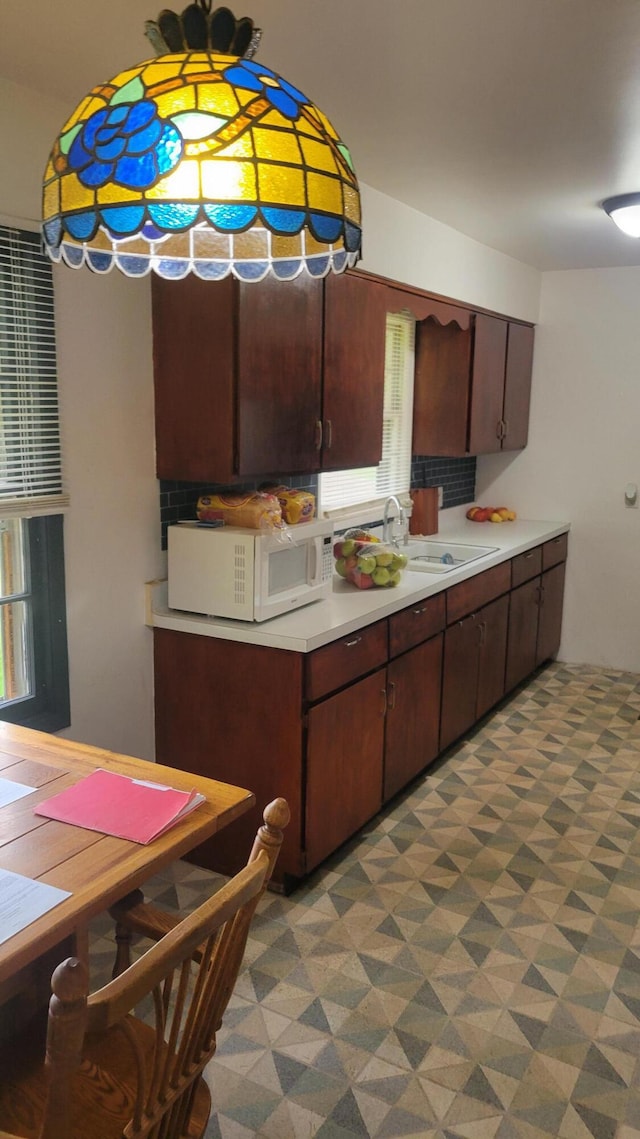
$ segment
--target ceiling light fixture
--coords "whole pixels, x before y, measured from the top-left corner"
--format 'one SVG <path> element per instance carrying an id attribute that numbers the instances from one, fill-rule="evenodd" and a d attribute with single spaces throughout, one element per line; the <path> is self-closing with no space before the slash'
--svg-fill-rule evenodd
<path id="1" fill-rule="evenodd" d="M 640 192 L 619 195 L 606 199 L 602 203 L 602 207 L 615 223 L 625 234 L 636 238 L 640 237 Z"/>
<path id="2" fill-rule="evenodd" d="M 43 236 L 50 258 L 105 274 L 115 265 L 129 277 L 145 276 L 151 269 L 165 278 L 181 278 L 192 272 L 205 279 L 219 279 L 231 272 L 244 281 L 260 281 L 269 271 L 282 280 L 294 279 L 303 269 L 318 277 L 353 266 L 360 257 L 360 195 L 350 153 L 326 117 L 301 91 L 253 59 L 262 34 L 247 17 L 237 20 L 228 8 L 211 9 L 211 0 L 196 0 L 179 15 L 166 9 L 144 29 L 159 57 L 128 68 L 106 84 L 98 85 L 81 101 L 56 139 L 45 171 L 43 191 Z"/>

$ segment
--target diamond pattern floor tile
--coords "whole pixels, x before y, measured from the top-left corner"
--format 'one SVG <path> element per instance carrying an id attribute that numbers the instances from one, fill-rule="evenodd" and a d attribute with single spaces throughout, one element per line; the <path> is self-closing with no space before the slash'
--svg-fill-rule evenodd
<path id="1" fill-rule="evenodd" d="M 600 1139 L 640 1139 L 640 677 L 619 671 L 554 663 L 541 671 L 408 789 L 290 897 L 266 896 L 255 919 L 242 971 L 207 1075 L 216 1108 L 205 1139 Z M 225 879 L 180 862 L 148 884 L 147 896 L 180 912 L 190 911 Z M 92 961 L 96 974 L 111 969 L 110 926 L 99 920 L 92 930 Z"/>

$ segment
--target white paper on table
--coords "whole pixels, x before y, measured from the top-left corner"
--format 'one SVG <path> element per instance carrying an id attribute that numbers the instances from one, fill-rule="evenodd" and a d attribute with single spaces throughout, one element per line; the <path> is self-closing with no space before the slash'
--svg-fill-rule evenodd
<path id="1" fill-rule="evenodd" d="M 4 778 L 0 778 L 0 807 L 7 805 L 29 794 L 33 793 L 36 789 Z"/>
<path id="2" fill-rule="evenodd" d="M 0 943 L 4 942 L 70 896 L 70 892 L 37 881 L 7 870 L 0 869 Z"/>

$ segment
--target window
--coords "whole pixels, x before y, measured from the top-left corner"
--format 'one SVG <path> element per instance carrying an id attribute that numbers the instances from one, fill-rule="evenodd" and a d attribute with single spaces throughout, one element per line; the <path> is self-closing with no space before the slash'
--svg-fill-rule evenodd
<path id="1" fill-rule="evenodd" d="M 66 637 L 62 511 L 68 501 L 63 489 L 59 433 L 52 276 L 50 264 L 42 253 L 38 235 L 0 226 L 0 719 L 54 731 L 69 724 L 68 666 Z"/>
<path id="2" fill-rule="evenodd" d="M 347 512 L 351 506 L 382 506 L 389 494 L 408 495 L 411 473 L 412 413 L 415 346 L 415 321 L 410 315 L 390 313 L 387 317 L 386 335 L 382 459 L 378 466 L 321 474 L 319 480 L 320 511 L 334 515 Z"/>

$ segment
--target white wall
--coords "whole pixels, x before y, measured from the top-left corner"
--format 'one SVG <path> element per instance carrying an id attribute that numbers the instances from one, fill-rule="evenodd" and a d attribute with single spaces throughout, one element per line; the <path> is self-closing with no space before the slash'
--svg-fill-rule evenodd
<path id="1" fill-rule="evenodd" d="M 640 484 L 640 342 L 637 331 L 640 308 L 640 268 L 547 273 L 543 275 L 540 321 L 536 334 L 529 445 L 521 454 L 478 459 L 477 501 L 486 503 L 495 498 L 515 507 L 524 517 L 571 520 L 561 659 L 570 662 L 584 662 L 640 672 L 640 609 L 636 593 L 640 568 L 640 509 L 624 508 L 624 486 L 629 482 Z"/>
<path id="2" fill-rule="evenodd" d="M 158 487 L 154 472 L 153 401 L 149 281 L 132 282 L 116 272 L 99 278 L 86 271 L 55 267 L 54 276 L 61 420 L 65 471 L 72 503 L 64 521 L 72 726 L 62 734 L 96 745 L 153 758 L 152 633 L 144 625 L 144 582 L 162 572 Z M 0 179 L 0 212 L 4 221 L 39 220 L 41 179 L 50 146 L 70 108 L 48 104 L 27 90 L 0 80 L 0 144 L 3 154 L 15 153 L 16 162 L 4 162 Z"/>

